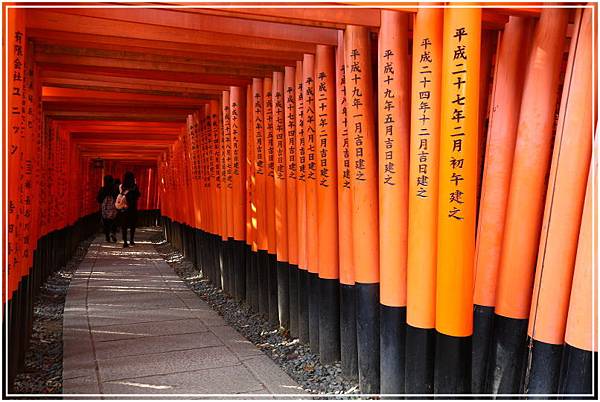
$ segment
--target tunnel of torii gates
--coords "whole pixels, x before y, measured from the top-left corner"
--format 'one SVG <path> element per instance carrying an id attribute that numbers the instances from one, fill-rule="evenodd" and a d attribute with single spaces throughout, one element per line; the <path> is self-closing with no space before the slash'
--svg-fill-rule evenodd
<path id="1" fill-rule="evenodd" d="M 591 283 L 597 272 L 593 203 L 596 179 L 592 151 L 596 121 L 594 5 L 580 3 L 561 8 L 532 4 L 522 7 L 453 8 L 386 5 L 362 8 L 332 3 L 291 8 L 249 8 L 203 4 L 203 8 L 176 8 L 171 4 L 136 3 L 144 8 L 8 8 L 5 3 L 6 99 L 4 138 L 8 183 L 5 232 L 8 236 L 3 306 L 11 376 L 21 366 L 31 330 L 32 301 L 44 279 L 70 257 L 79 241 L 97 230 L 99 209 L 95 196 L 104 175 L 133 170 L 141 189 L 146 224 L 160 222 L 168 241 L 183 252 L 212 283 L 304 342 L 326 363 L 341 360 L 344 375 L 358 378 L 362 394 L 405 393 L 589 394 L 595 390 L 597 295 Z"/>

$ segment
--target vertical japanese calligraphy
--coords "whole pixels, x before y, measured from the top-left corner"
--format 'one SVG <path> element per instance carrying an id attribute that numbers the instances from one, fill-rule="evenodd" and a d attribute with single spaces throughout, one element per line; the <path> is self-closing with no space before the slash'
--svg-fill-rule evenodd
<path id="1" fill-rule="evenodd" d="M 473 277 L 475 232 L 477 139 L 478 133 L 479 61 L 481 29 L 481 9 L 473 8 L 463 9 L 451 8 L 444 11 L 442 74 L 439 187 L 436 298 L 436 328 L 438 332 L 437 345 L 448 349 L 448 354 L 436 354 L 434 392 L 467 392 L 470 388 L 470 353 L 463 345 L 468 343 L 472 334 L 473 308 Z"/>
<path id="2" fill-rule="evenodd" d="M 319 247 L 318 255 L 319 267 L 319 278 L 334 279 L 339 278 L 338 259 L 337 197 L 337 159 L 336 150 L 337 140 L 336 136 L 335 95 L 335 57 L 334 48 L 330 46 L 318 45 L 317 48 L 315 68 L 316 85 L 316 140 L 317 144 L 316 151 L 316 179 L 318 186 L 318 208 L 317 215 L 318 219 Z"/>
<path id="3" fill-rule="evenodd" d="M 307 250 L 308 270 L 312 273 L 318 273 L 319 267 L 319 261 L 318 257 L 319 249 L 318 233 L 317 174 L 317 139 L 316 128 L 314 66 L 315 59 L 313 55 L 305 54 L 303 61 L 303 99 L 304 141 L 306 193 L 307 227 L 307 245 Z"/>
<path id="4" fill-rule="evenodd" d="M 285 96 L 284 73 L 276 70 L 273 74 L 273 125 L 275 190 L 275 218 L 277 261 L 276 265 L 277 273 L 276 277 L 277 283 L 277 306 L 279 325 L 286 328 L 290 326 L 290 267 L 288 263 L 289 257 L 288 232 L 287 195 L 286 179 L 287 173 L 286 143 L 285 132 Z"/>
<path id="5" fill-rule="evenodd" d="M 409 68 L 408 49 L 408 16 L 404 13 L 388 10 L 382 10 L 378 46 L 378 103 L 379 135 L 378 139 L 379 175 L 379 228 L 381 328 L 381 392 L 394 394 L 405 393 L 404 378 L 406 311 L 406 273 L 408 218 L 408 188 L 410 113 Z"/>
<path id="6" fill-rule="evenodd" d="M 8 65 L 8 97 L 10 108 L 8 112 L 7 154 L 7 160 L 9 168 L 8 183 L 7 230 L 8 244 L 7 253 L 8 281 L 9 279 L 8 295 L 2 295 L 10 297 L 16 289 L 21 278 L 20 268 L 23 261 L 23 255 L 22 234 L 19 227 L 21 220 L 21 208 L 19 203 L 20 193 L 20 167 L 24 144 L 21 141 L 25 134 L 25 86 L 24 82 L 25 74 L 25 53 L 26 45 L 24 13 L 14 9 L 8 9 L 8 23 L 11 28 L 7 40 L 8 47 L 7 51 L 10 56 L 10 61 Z"/>
<path id="7" fill-rule="evenodd" d="M 266 183 L 265 200 L 266 198 L 265 208 L 266 224 L 268 240 L 268 252 L 272 255 L 276 254 L 275 214 L 275 154 L 273 112 L 273 103 L 272 78 L 267 77 L 263 79 L 263 91 L 264 95 L 263 104 L 263 116 L 265 127 L 265 147 Z"/>
<path id="8" fill-rule="evenodd" d="M 255 189 L 256 228 L 257 234 L 257 246 L 259 250 L 267 250 L 268 244 L 266 225 L 266 214 L 265 210 L 266 204 L 266 190 L 264 140 L 264 134 L 263 97 L 263 79 L 253 79 L 252 89 L 253 93 L 253 120 L 254 142 Z"/>
<path id="9" fill-rule="evenodd" d="M 337 162 L 338 222 L 339 268 L 340 294 L 340 352 L 342 373 L 350 378 L 356 378 L 358 374 L 357 361 L 355 295 L 354 282 L 354 274 L 352 248 L 352 221 L 350 179 L 350 161 L 348 131 L 347 103 L 345 77 L 344 33 L 339 29 L 338 34 L 338 43 L 336 51 L 336 90 Z"/>
<path id="10" fill-rule="evenodd" d="M 304 126 L 305 165 L 306 189 L 306 242 L 307 264 L 309 275 L 308 289 L 309 293 L 309 335 L 311 351 L 318 354 L 319 346 L 319 286 L 318 279 L 319 263 L 318 214 L 317 175 L 316 124 L 315 101 L 315 72 L 314 65 L 315 57 L 311 54 L 305 54 L 303 58 L 303 104 Z"/>
<path id="11" fill-rule="evenodd" d="M 284 74 L 281 72 L 273 72 L 273 132 L 274 152 L 275 212 L 276 243 L 277 260 L 288 262 L 288 227 L 286 206 L 287 202 L 286 197 L 286 155 L 284 93 Z"/>
<path id="12" fill-rule="evenodd" d="M 298 265 L 301 270 L 307 270 L 307 248 L 306 227 L 307 223 L 306 212 L 306 148 L 305 144 L 306 142 L 304 129 L 303 74 L 303 62 L 298 61 L 296 67 L 295 85 L 296 103 L 296 126 L 297 148 L 297 187 L 296 185 L 297 199 L 298 259 Z"/>
<path id="13" fill-rule="evenodd" d="M 474 245 L 475 212 L 476 144 L 478 121 L 478 88 L 480 23 L 481 11 L 477 9 L 460 10 L 456 9 L 447 9 L 444 14 L 444 43 L 442 77 L 442 101 L 440 152 L 440 170 L 438 230 L 438 282 L 436 320 L 436 327 L 440 332 L 454 336 L 469 336 L 472 330 L 472 286 L 468 285 L 472 280 Z M 465 291 L 458 293 L 456 287 L 459 282 Z M 456 273 L 457 269 L 463 272 L 459 277 Z"/>
<path id="14" fill-rule="evenodd" d="M 413 41 L 416 57 L 413 56 L 412 75 L 411 128 L 409 190 L 409 221 L 407 281 L 407 298 L 408 302 L 407 321 L 410 325 L 420 328 L 433 328 L 435 324 L 435 280 L 436 264 L 438 161 L 440 126 L 441 74 L 443 10 L 437 9 L 419 9 L 415 20 Z"/>
<path id="15" fill-rule="evenodd" d="M 246 93 L 244 88 L 238 87 L 230 87 L 230 113 L 232 160 L 233 213 L 234 235 L 234 239 L 238 241 L 245 240 L 246 202 L 245 186 L 246 174 L 246 160 L 247 154 L 246 147 L 247 143 L 246 138 Z"/>
<path id="16" fill-rule="evenodd" d="M 263 79 L 264 107 L 263 113 L 265 125 L 265 144 L 266 166 L 266 199 L 265 206 L 266 224 L 268 243 L 267 255 L 264 264 L 267 269 L 266 277 L 268 288 L 265 294 L 268 300 L 268 315 L 270 324 L 276 324 L 277 318 L 277 285 L 276 254 L 277 244 L 276 230 L 275 187 L 275 150 L 273 112 L 273 91 L 272 87 L 273 83 L 272 78 L 268 77 Z"/>
<path id="17" fill-rule="evenodd" d="M 339 302 L 339 268 L 337 210 L 338 206 L 337 191 L 336 116 L 335 112 L 336 104 L 335 93 L 336 89 L 335 78 L 335 49 L 331 46 L 317 45 L 315 62 L 316 112 L 317 162 L 318 233 L 319 245 L 318 253 L 320 290 L 319 309 L 319 354 L 322 362 L 334 362 L 340 358 Z"/>
<path id="18" fill-rule="evenodd" d="M 295 87 L 296 91 L 296 125 L 297 147 L 297 184 L 296 188 L 297 202 L 298 264 L 299 269 L 298 274 L 298 332 L 299 340 L 304 343 L 309 342 L 308 302 L 309 303 L 308 289 L 307 285 L 308 281 L 307 230 L 306 187 L 306 141 L 304 127 L 304 108 L 303 61 L 297 61 L 296 66 Z"/>
<path id="19" fill-rule="evenodd" d="M 420 8 L 414 20 L 413 43 L 411 98 L 411 119 L 408 211 L 407 292 L 407 322 L 406 365 L 413 368 L 406 371 L 406 380 L 405 389 L 407 393 L 433 393 L 435 337 L 435 321 L 437 250 L 438 164 L 439 152 L 442 51 L 443 9 L 427 8 Z"/>
<path id="20" fill-rule="evenodd" d="M 376 149 L 375 112 L 373 101 L 373 90 L 369 36 L 368 28 L 348 25 L 344 36 L 346 64 L 346 86 L 348 106 L 349 137 L 351 165 L 351 180 L 353 231 L 353 257 L 355 272 L 357 307 L 357 336 L 359 371 L 359 381 L 362 392 L 371 393 L 379 393 L 379 234 L 377 164 Z"/>
<path id="21" fill-rule="evenodd" d="M 295 67 L 286 67 L 284 78 L 284 120 L 285 138 L 286 190 L 286 205 L 288 228 L 288 241 L 289 263 L 293 265 L 298 265 L 298 240 L 297 217 L 297 200 L 296 196 L 298 156 L 297 153 L 297 145 L 298 139 L 296 127 L 296 94 L 295 81 L 296 71 Z"/>
<path id="22" fill-rule="evenodd" d="M 296 127 L 296 90 L 295 86 L 296 72 L 295 67 L 286 66 L 284 76 L 284 118 L 286 165 L 286 204 L 288 236 L 289 285 L 289 325 L 290 335 L 297 338 L 299 334 L 299 309 L 298 286 L 299 275 L 298 260 L 297 195 L 297 168 L 298 162 L 297 147 L 298 139 Z"/>
<path id="23" fill-rule="evenodd" d="M 227 230 L 227 237 L 232 239 L 234 230 L 233 213 L 233 138 L 231 124 L 231 114 L 230 91 L 223 91 L 222 103 L 223 101 L 222 115 L 224 139 L 224 174 L 222 182 L 226 196 Z"/>

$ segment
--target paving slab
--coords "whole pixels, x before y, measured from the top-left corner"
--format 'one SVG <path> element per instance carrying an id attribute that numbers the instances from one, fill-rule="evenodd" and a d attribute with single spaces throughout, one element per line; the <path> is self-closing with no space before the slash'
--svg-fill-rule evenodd
<path id="1" fill-rule="evenodd" d="M 189 289 L 154 249 L 149 240 L 157 230 L 141 229 L 135 232 L 139 239 L 135 247 L 123 249 L 120 244 L 105 243 L 102 235 L 96 238 L 73 278 L 66 298 L 63 325 L 63 392 L 69 395 L 104 394 L 105 399 L 115 394 L 183 395 L 216 395 L 215 399 L 223 399 L 224 394 L 236 399 L 243 395 L 249 395 L 296 394 L 302 391 L 298 385 L 261 351 L 225 322 L 223 318 Z"/>
<path id="2" fill-rule="evenodd" d="M 138 323 L 134 324 L 115 325 L 104 327 L 95 327 L 91 331 L 96 342 L 111 341 L 117 340 L 179 334 L 196 333 L 208 331 L 208 329 L 199 319 L 191 318 L 189 319 L 183 319 L 153 322 Z"/>
<path id="3" fill-rule="evenodd" d="M 183 394 L 187 393 L 204 394 L 229 394 L 248 393 L 253 391 L 264 390 L 263 386 L 247 368 L 239 364 L 220 368 L 206 369 L 182 373 L 157 376 L 140 377 L 135 379 L 116 380 L 103 383 L 104 391 L 112 393 L 134 393 L 174 393 Z"/>
<path id="4" fill-rule="evenodd" d="M 182 351 L 222 345 L 221 341 L 211 332 L 207 331 L 203 333 L 196 333 L 154 336 L 134 339 L 130 339 L 96 342 L 95 349 L 97 359 L 103 360 L 118 357 L 124 357 L 176 351 Z"/>
<path id="5" fill-rule="evenodd" d="M 286 394 L 303 393 L 303 389 L 284 372 L 266 355 L 262 354 L 257 356 L 246 358 L 242 362 L 245 366 L 256 375 L 270 379 L 263 384 L 270 393 L 277 394 Z"/>
<path id="6" fill-rule="evenodd" d="M 113 325 L 154 322 L 169 321 L 176 319 L 191 319 L 200 318 L 196 315 L 196 311 L 185 308 L 162 308 L 145 310 L 114 309 L 109 306 L 89 306 L 88 315 L 92 328 L 97 327 Z"/>

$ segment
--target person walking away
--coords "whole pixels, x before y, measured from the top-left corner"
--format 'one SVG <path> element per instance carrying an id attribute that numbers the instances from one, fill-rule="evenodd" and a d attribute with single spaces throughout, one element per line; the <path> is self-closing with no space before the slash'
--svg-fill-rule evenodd
<path id="1" fill-rule="evenodd" d="M 137 203 L 141 195 L 141 194 L 135 182 L 135 179 L 133 173 L 128 171 L 124 174 L 123 181 L 120 187 L 120 193 L 115 204 L 116 208 L 121 211 L 121 224 L 123 243 L 123 247 L 127 247 L 135 245 L 134 238 L 137 220 Z M 127 241 L 127 228 L 130 232 L 129 245 Z"/>
<path id="2" fill-rule="evenodd" d="M 115 201 L 118 193 L 115 190 L 113 177 L 107 174 L 104 178 L 104 184 L 99 191 L 97 197 L 97 201 L 101 207 L 101 215 L 106 242 L 116 242 L 117 240 L 115 234 L 116 233 L 115 220 L 118 211 L 115 206 Z"/>

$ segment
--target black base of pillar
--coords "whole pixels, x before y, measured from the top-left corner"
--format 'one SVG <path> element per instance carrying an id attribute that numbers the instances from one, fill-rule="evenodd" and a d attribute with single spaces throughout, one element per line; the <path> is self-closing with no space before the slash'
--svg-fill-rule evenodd
<path id="1" fill-rule="evenodd" d="M 356 317 L 355 285 L 340 284 L 340 332 L 341 354 L 341 361 L 342 375 L 349 379 L 358 379 L 358 353 L 357 348 Z"/>
<path id="2" fill-rule="evenodd" d="M 565 344 L 563 353 L 559 383 L 559 394 L 592 394 L 588 399 L 597 399 L 598 394 L 596 377 L 593 376 L 598 373 L 598 353 L 581 349 Z M 576 397 L 577 400 L 583 397 Z"/>
<path id="3" fill-rule="evenodd" d="M 380 348 L 379 300 L 379 284 L 366 284 L 356 283 L 355 287 L 356 295 L 355 301 L 356 305 L 357 339 L 359 379 L 359 384 L 360 392 L 366 394 L 379 394 L 380 390 Z"/>
<path id="4" fill-rule="evenodd" d="M 227 243 L 228 265 L 228 277 L 229 281 L 228 288 L 228 294 L 233 298 L 237 300 L 236 291 L 236 282 L 237 278 L 236 265 L 237 261 L 235 240 L 233 238 L 229 238 L 226 243 Z"/>
<path id="5" fill-rule="evenodd" d="M 490 342 L 493 331 L 494 308 L 486 306 L 474 305 L 473 320 L 473 339 L 471 369 L 472 376 L 471 381 L 471 392 L 477 394 L 486 393 L 486 382 L 488 369 Z"/>
<path id="6" fill-rule="evenodd" d="M 524 366 L 526 358 L 527 345 L 526 343 L 528 319 L 514 319 L 495 314 L 493 320 L 494 322 L 488 358 L 488 366 L 485 393 L 502 394 L 513 394 L 521 392 Z"/>
<path id="7" fill-rule="evenodd" d="M 461 394 L 470 393 L 471 373 L 471 356 L 472 336 L 462 337 L 451 336 L 436 332 L 436 348 L 434 374 L 434 392 L 437 394 Z"/>
<path id="8" fill-rule="evenodd" d="M 559 345 L 551 344 L 535 340 L 528 337 L 527 341 L 530 346 L 528 353 L 529 355 L 527 359 L 528 365 L 526 369 L 524 389 L 525 393 L 530 395 L 541 394 L 554 394 L 558 392 L 561 361 L 563 350 L 563 345 Z"/>
<path id="9" fill-rule="evenodd" d="M 318 275 L 317 273 L 308 272 L 308 292 L 309 298 L 308 302 L 309 320 L 309 341 L 311 352 L 315 354 L 319 354 L 319 303 L 320 285 Z"/>
<path id="10" fill-rule="evenodd" d="M 221 287 L 224 293 L 228 294 L 229 279 L 228 276 L 228 258 L 227 241 L 226 241 L 219 237 L 218 242 L 219 252 L 219 256 L 221 275 Z"/>
<path id="11" fill-rule="evenodd" d="M 329 364 L 334 362 L 340 360 L 340 310 L 339 279 L 329 279 L 319 278 L 320 285 L 319 314 L 319 349 L 320 361 L 325 364 Z"/>
<path id="12" fill-rule="evenodd" d="M 195 254 L 194 267 L 201 272 L 203 277 L 206 278 L 208 277 L 206 272 L 203 268 L 202 255 L 202 235 L 200 230 L 196 228 L 194 231 L 194 240 L 196 252 Z"/>
<path id="13" fill-rule="evenodd" d="M 210 280 L 213 286 L 217 287 L 218 267 L 216 263 L 218 251 L 214 243 L 212 235 L 204 231 L 204 237 L 206 256 L 206 264 L 207 268 L 210 273 Z"/>
<path id="14" fill-rule="evenodd" d="M 233 239 L 230 238 L 226 240 L 222 240 L 222 242 L 224 253 L 224 290 L 228 295 L 233 296 L 234 294 L 234 289 L 233 282 L 234 284 L 233 269 L 233 250 L 232 245 Z"/>
<path id="15" fill-rule="evenodd" d="M 206 232 L 203 233 L 204 238 L 205 254 L 205 264 L 209 274 L 210 281 L 213 286 L 217 287 L 217 268 L 215 264 L 216 259 L 215 255 L 217 251 L 213 242 L 212 235 Z"/>
<path id="16" fill-rule="evenodd" d="M 290 313 L 289 302 L 290 298 L 289 291 L 289 279 L 290 271 L 289 264 L 286 262 L 277 261 L 276 270 L 277 268 L 278 304 L 278 308 L 279 316 L 278 316 L 280 327 L 282 327 L 289 330 L 290 324 Z"/>
<path id="17" fill-rule="evenodd" d="M 238 267 L 239 273 L 237 285 L 238 287 L 238 295 L 241 301 L 246 300 L 246 275 L 248 271 L 246 268 L 246 259 L 248 255 L 246 251 L 246 243 L 241 239 L 238 243 L 238 256 L 239 254 Z"/>
<path id="18" fill-rule="evenodd" d="M 251 250 L 251 246 L 247 244 L 244 244 L 245 262 L 245 269 L 246 273 L 245 280 L 245 290 L 246 296 L 245 300 L 248 306 L 252 307 L 253 292 L 251 266 L 252 264 L 253 254 Z"/>
<path id="19" fill-rule="evenodd" d="M 269 313 L 269 289 L 268 285 L 269 271 L 269 259 L 268 254 L 266 250 L 258 250 L 258 265 L 257 269 L 258 291 L 258 301 L 259 313 L 268 319 Z"/>
<path id="20" fill-rule="evenodd" d="M 405 391 L 405 356 L 406 334 L 406 307 L 396 307 L 380 305 L 380 362 L 381 394 L 403 394 Z"/>
<path id="21" fill-rule="evenodd" d="M 247 297 L 248 303 L 253 311 L 257 313 L 259 312 L 259 290 L 258 285 L 259 281 L 258 276 L 258 268 L 259 256 L 258 252 L 252 251 L 250 246 L 248 246 L 248 254 L 247 258 L 248 264 L 247 291 Z"/>
<path id="22" fill-rule="evenodd" d="M 294 338 L 298 338 L 298 307 L 299 309 L 298 300 L 298 269 L 297 265 L 289 264 L 289 328 L 290 336 Z"/>
<path id="23" fill-rule="evenodd" d="M 214 254 L 216 270 L 216 287 L 219 289 L 224 290 L 224 277 L 225 275 L 223 257 L 223 246 L 221 236 L 212 234 L 212 242 L 214 246 L 215 253 Z"/>
<path id="24" fill-rule="evenodd" d="M 278 298 L 278 284 L 277 259 L 275 254 L 268 254 L 268 299 L 269 307 L 268 319 L 270 324 L 275 326 L 279 326 Z"/>
<path id="25" fill-rule="evenodd" d="M 406 359 L 405 384 L 405 392 L 408 394 L 432 394 L 434 390 L 434 371 L 436 331 L 432 328 L 428 329 L 415 327 L 407 324 L 406 331 Z"/>
<path id="26" fill-rule="evenodd" d="M 306 344 L 310 342 L 309 329 L 309 288 L 308 283 L 309 274 L 307 270 L 299 269 L 298 272 L 298 325 L 298 336 L 301 343 Z"/>
<path id="27" fill-rule="evenodd" d="M 3 381 L 3 395 L 14 392 L 14 381 L 18 373 L 25 369 L 25 356 L 30 343 L 34 313 L 34 303 L 36 298 L 40 293 L 40 287 L 52 273 L 66 265 L 73 255 L 81 241 L 98 232 L 100 218 L 98 212 L 80 218 L 72 225 L 44 234 L 36 243 L 36 247 L 32 252 L 31 264 L 20 280 L 12 294 L 6 295 L 7 299 L 3 305 L 3 327 L 7 336 L 7 341 L 4 346 L 4 361 L 7 365 L 7 381 Z"/>

